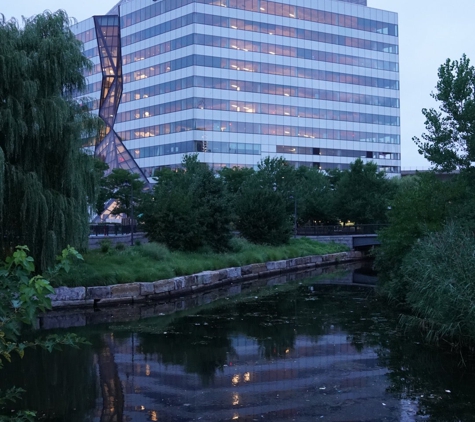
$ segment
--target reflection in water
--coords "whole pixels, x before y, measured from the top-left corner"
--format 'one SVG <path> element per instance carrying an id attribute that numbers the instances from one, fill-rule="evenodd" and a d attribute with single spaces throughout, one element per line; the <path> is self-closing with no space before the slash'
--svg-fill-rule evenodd
<path id="1" fill-rule="evenodd" d="M 317 420 L 336 421 L 471 421 L 475 412 L 474 404 L 475 376 L 470 366 L 461 368 L 459 359 L 423 345 L 417 336 L 400 333 L 397 329 L 397 317 L 366 287 L 321 284 L 326 280 L 309 279 L 267 289 L 200 307 L 131 323 L 130 327 L 92 328 L 78 332 L 88 336 L 93 346 L 84 348 L 78 357 L 67 350 L 59 355 L 43 355 L 24 360 L 19 367 L 41 375 L 42 392 L 27 384 L 13 365 L 8 369 L 9 381 L 0 380 L 0 389 L 4 384 L 25 386 L 29 391 L 25 404 L 31 408 L 40 402 L 51 403 L 51 409 L 46 414 L 51 421 L 171 421 L 313 421 Z M 50 373 L 75 374 L 64 378 L 61 388 L 69 388 L 76 395 L 74 403 L 85 402 L 76 408 L 54 401 L 56 391 L 46 381 Z M 337 273 L 332 278 L 335 283 L 345 283 L 354 276 Z M 368 272 L 359 272 L 358 280 L 367 280 Z"/>
<path id="2" fill-rule="evenodd" d="M 100 420 L 102 422 L 123 422 L 124 400 L 124 396 L 117 366 L 114 359 L 114 344 L 113 335 L 105 333 L 102 337 L 102 346 L 97 355 L 97 359 L 100 378 L 103 405 Z"/>

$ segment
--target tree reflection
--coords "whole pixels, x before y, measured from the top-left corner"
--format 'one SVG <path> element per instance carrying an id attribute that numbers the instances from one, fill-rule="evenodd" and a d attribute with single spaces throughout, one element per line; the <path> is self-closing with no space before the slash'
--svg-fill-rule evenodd
<path id="1" fill-rule="evenodd" d="M 67 347 L 60 351 L 54 351 L 50 353 L 42 349 L 28 350 L 24 359 L 15 358 L 12 363 L 7 363 L 2 370 L 0 381 L 0 389 L 3 390 L 14 385 L 22 388 L 27 391 L 22 396 L 22 400 L 11 406 L 18 410 L 36 410 L 41 417 L 52 421 L 61 421 L 82 422 L 89 419 L 95 406 L 96 392 L 96 374 L 94 368 L 93 350 L 91 346 L 81 345 L 81 349 L 76 349 Z"/>
<path id="2" fill-rule="evenodd" d="M 110 334 L 104 334 L 101 338 L 101 344 L 100 349 L 97 354 L 97 359 L 99 371 L 103 405 L 100 422 L 122 422 L 124 409 L 124 395 L 120 378 L 118 372 L 118 370 L 114 355 L 114 343 Z"/>
<path id="3" fill-rule="evenodd" d="M 204 385 L 208 385 L 213 380 L 216 370 L 227 363 L 228 354 L 234 355 L 235 351 L 231 346 L 231 341 L 228 337 L 229 332 L 217 325 L 203 325 L 195 318 L 180 318 L 167 327 L 167 332 L 160 334 L 140 334 L 139 352 L 146 354 L 159 354 L 164 364 L 175 364 L 184 366 L 185 372 L 198 374 Z"/>

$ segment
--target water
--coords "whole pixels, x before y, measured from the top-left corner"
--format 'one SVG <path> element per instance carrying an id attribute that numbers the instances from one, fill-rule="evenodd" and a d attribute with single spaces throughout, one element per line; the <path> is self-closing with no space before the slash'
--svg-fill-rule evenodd
<path id="1" fill-rule="evenodd" d="M 259 281 L 260 286 L 247 284 L 218 290 L 183 300 L 160 304 L 106 309 L 98 312 L 52 314 L 42 322 L 43 326 L 88 325 L 67 329 L 87 338 L 91 345 L 50 354 L 41 350 L 29 351 L 25 359 L 6 366 L 0 373 L 0 390 L 16 384 L 28 391 L 16 408 L 38 409 L 41 416 L 47 421 L 174 421 L 426 421 L 475 421 L 475 373 L 469 360 L 463 367 L 460 357 L 423 345 L 420 337 L 401 333 L 397 327 L 397 315 L 373 295 L 373 288 L 352 283 L 370 283 L 373 276 L 364 270 L 339 272 L 307 277 L 292 275 L 290 282 L 281 278 Z M 61 333 L 65 330 L 57 329 L 44 332 Z"/>

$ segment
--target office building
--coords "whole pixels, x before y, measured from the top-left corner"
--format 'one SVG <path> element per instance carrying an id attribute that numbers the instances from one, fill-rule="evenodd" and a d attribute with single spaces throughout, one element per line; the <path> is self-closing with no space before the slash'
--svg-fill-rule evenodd
<path id="1" fill-rule="evenodd" d="M 77 24 L 72 28 L 94 66 L 87 74 L 88 88 L 83 95 L 104 120 L 106 128 L 96 150 L 111 166 L 140 171 L 148 178 L 156 168 L 179 166 L 184 153 L 199 153 L 199 159 L 218 169 L 224 166 L 254 166 L 265 156 L 282 156 L 290 163 L 328 169 L 345 169 L 356 159 L 372 160 L 390 175 L 400 174 L 400 121 L 398 31 L 397 14 L 368 7 L 365 0 L 123 0 L 106 15 L 93 17 Z"/>

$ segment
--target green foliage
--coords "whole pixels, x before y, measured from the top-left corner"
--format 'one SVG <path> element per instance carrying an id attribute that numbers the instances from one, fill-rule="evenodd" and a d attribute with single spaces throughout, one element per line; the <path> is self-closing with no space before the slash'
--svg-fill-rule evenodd
<path id="1" fill-rule="evenodd" d="M 391 298 L 399 301 L 403 299 L 407 288 L 404 279 L 400 273 L 400 266 L 403 259 L 417 241 L 428 233 L 439 231 L 450 214 L 455 210 L 459 190 L 456 181 L 442 182 L 432 173 L 421 173 L 413 177 L 403 178 L 399 185 L 397 193 L 391 203 L 391 209 L 389 213 L 389 226 L 379 233 L 382 244 L 376 251 L 376 267 L 380 273 L 382 291 Z"/>
<path id="2" fill-rule="evenodd" d="M 27 341 L 20 339 L 21 330 L 24 326 L 33 324 L 39 311 L 43 312 L 51 308 L 51 301 L 48 295 L 55 292 L 49 282 L 40 275 L 33 275 L 35 271 L 34 259 L 28 255 L 29 250 L 27 246 L 17 246 L 15 251 L 0 268 L 0 370 L 5 361 L 10 362 L 14 353 L 23 358 L 26 349 L 39 346 L 49 351 L 56 349 L 61 345 L 75 346 L 83 340 L 72 334 L 63 336 L 54 335 Z M 68 247 L 57 257 L 58 263 L 51 272 L 52 276 L 60 270 L 69 271 L 71 264 L 71 259 L 82 259 L 75 249 Z M 18 389 L 11 389 L 0 393 L 0 416 L 6 402 L 17 400 L 22 391 Z M 16 414 L 11 420 L 22 421 L 31 420 L 35 416 L 34 412 L 23 411 Z"/>
<path id="3" fill-rule="evenodd" d="M 84 262 L 76 261 L 68 274 L 62 273 L 53 279 L 53 286 L 91 286 L 135 282 L 147 282 L 196 273 L 205 270 L 213 270 L 275 260 L 288 259 L 302 256 L 317 255 L 346 251 L 347 247 L 337 244 L 324 244 L 304 238 L 293 239 L 287 244 L 276 247 L 252 244 L 244 239 L 240 238 L 229 241 L 232 252 L 221 253 L 197 252 L 169 251 L 164 244 L 150 243 L 120 251 L 112 249 L 105 255 L 99 251 L 91 251 L 84 255 Z"/>
<path id="4" fill-rule="evenodd" d="M 110 199 L 116 200 L 116 205 L 110 214 L 117 215 L 124 213 L 129 216 L 131 215 L 132 205 L 137 209 L 143 201 L 145 193 L 144 194 L 145 183 L 140 178 L 139 174 L 132 173 L 125 169 L 117 168 L 112 170 L 109 175 L 101 179 L 101 188 L 100 193 L 96 207 L 96 211 L 100 210 L 99 214 L 103 212 L 105 203 Z"/>
<path id="5" fill-rule="evenodd" d="M 228 198 L 225 193 L 224 181 L 215 175 L 207 165 L 199 162 L 196 155 L 184 156 L 183 163 L 183 169 L 175 172 L 166 169 L 158 174 L 157 183 L 154 187 L 153 194 L 147 197 L 141 210 L 145 229 L 150 240 L 165 244 L 173 250 L 194 251 L 204 247 L 208 247 L 216 251 L 227 250 L 230 237 L 230 230 L 231 214 Z"/>
<path id="6" fill-rule="evenodd" d="M 450 171 L 457 169 L 468 169 L 475 160 L 475 68 L 470 65 L 470 61 L 464 54 L 460 61 L 447 59 L 445 63 L 438 70 L 439 79 L 436 88 L 436 92 L 430 95 L 439 103 L 439 111 L 433 108 L 421 110 L 426 119 L 425 124 L 427 133 L 422 135 L 422 140 L 416 137 L 413 138 L 421 154 L 435 165 L 435 170 Z"/>
<path id="7" fill-rule="evenodd" d="M 108 239 L 104 239 L 99 242 L 100 247 L 100 251 L 103 253 L 108 253 L 111 248 L 112 244 L 112 242 Z"/>
<path id="8" fill-rule="evenodd" d="M 331 179 L 324 173 L 315 167 L 310 168 L 302 166 L 295 170 L 295 174 L 294 191 L 297 202 L 297 213 L 299 222 L 304 224 L 308 222 L 323 224 L 334 224 L 337 220 L 333 211 L 332 204 L 334 192 L 331 186 Z"/>
<path id="9" fill-rule="evenodd" d="M 386 177 L 385 173 L 377 170 L 377 166 L 374 162 L 363 163 L 362 159 L 357 159 L 354 163 L 350 163 L 350 170 L 339 173 L 334 173 L 335 186 L 334 199 L 334 212 L 342 222 L 350 221 L 361 224 L 376 223 L 386 223 L 389 200 L 394 190 L 393 185 Z"/>
<path id="10" fill-rule="evenodd" d="M 224 180 L 226 187 L 228 193 L 233 196 L 237 194 L 244 182 L 248 180 L 255 172 L 253 168 L 241 167 L 235 166 L 231 168 L 226 167 L 222 169 L 219 173 L 220 177 Z"/>
<path id="11" fill-rule="evenodd" d="M 119 251 L 123 251 L 125 248 L 126 247 L 124 243 L 120 242 L 119 242 L 115 244 L 115 249 Z"/>
<path id="12" fill-rule="evenodd" d="M 453 342 L 460 344 L 475 341 L 475 276 L 473 270 L 475 266 L 475 239 L 473 235 L 454 223 L 448 223 L 440 232 L 433 232 L 415 244 L 410 253 L 404 259 L 400 270 L 406 283 L 405 302 L 410 308 L 414 315 L 403 317 L 402 322 L 407 325 L 414 325 L 423 329 L 427 334 L 427 338 L 431 341 L 436 341 L 442 338 L 449 339 Z"/>
<path id="13" fill-rule="evenodd" d="M 258 171 L 249 176 L 241 186 L 234 203 L 237 217 L 236 227 L 247 240 L 256 243 L 274 245 L 288 243 L 292 232 L 293 222 L 292 218 L 293 212 L 293 198 L 291 200 L 294 177 L 294 170 L 283 158 L 271 158 L 267 157 L 258 164 Z"/>
<path id="14" fill-rule="evenodd" d="M 96 194 L 96 174 L 92 157 L 83 151 L 81 138 L 93 135 L 98 131 L 98 119 L 92 116 L 86 107 L 77 103 L 72 97 L 75 92 L 83 90 L 86 85 L 81 71 L 91 65 L 83 55 L 81 44 L 69 30 L 69 19 L 63 11 L 41 14 L 24 21 L 22 28 L 13 21 L 7 22 L 0 20 L 0 258 L 5 259 L 19 242 L 28 246 L 39 268 L 43 270 L 53 264 L 55 256 L 69 243 L 81 249 L 87 246 L 88 224 L 88 205 L 94 202 Z"/>
<path id="15" fill-rule="evenodd" d="M 252 181 L 249 181 L 243 186 L 239 195 L 236 199 L 236 206 L 235 210 L 238 217 L 237 228 L 244 237 L 250 241 L 256 243 L 274 245 L 287 244 L 292 233 L 292 221 L 291 216 L 288 210 L 288 201 L 282 192 L 273 190 L 272 185 L 263 185 L 256 176 Z"/>

